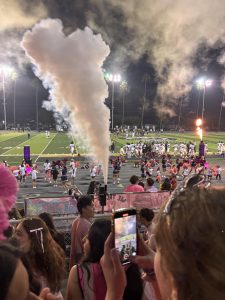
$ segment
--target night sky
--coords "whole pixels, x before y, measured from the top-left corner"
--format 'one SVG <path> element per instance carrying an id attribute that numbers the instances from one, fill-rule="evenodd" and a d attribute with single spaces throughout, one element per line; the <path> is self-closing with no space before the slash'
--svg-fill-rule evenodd
<path id="1" fill-rule="evenodd" d="M 125 124 L 140 126 L 144 89 L 144 74 L 149 76 L 146 86 L 146 106 L 144 114 L 144 124 L 151 124 L 177 127 L 180 113 L 180 127 L 191 129 L 197 113 L 197 103 L 199 98 L 199 115 L 202 108 L 203 91 L 199 91 L 195 84 L 197 78 L 204 76 L 213 80 L 213 85 L 205 91 L 205 114 L 206 126 L 214 130 L 218 128 L 218 119 L 225 86 L 224 79 L 225 27 L 225 5 L 222 1 L 216 0 L 213 7 L 210 0 L 200 0 L 198 5 L 190 5 L 185 9 L 186 1 L 169 1 L 171 5 L 166 6 L 162 0 L 156 1 L 139 1 L 129 0 L 125 1 L 109 0 L 87 1 L 58 0 L 36 1 L 15 0 L 6 1 L 0 0 L 0 64 L 12 66 L 18 75 L 16 82 L 16 123 L 22 123 L 36 120 L 36 93 L 38 89 L 38 101 L 39 123 L 50 124 L 54 121 L 53 114 L 42 108 L 42 101 L 48 100 L 48 92 L 43 86 L 41 81 L 34 75 L 33 68 L 20 45 L 24 33 L 40 20 L 46 18 L 58 18 L 62 20 L 65 34 L 68 35 L 79 28 L 83 29 L 88 25 L 96 34 L 100 33 L 110 48 L 110 53 L 103 65 L 104 69 L 110 72 L 119 73 L 128 84 L 128 90 L 125 95 Z M 7 76 L 6 81 L 6 100 L 7 122 L 13 123 L 14 80 Z M 122 119 L 122 103 L 123 95 L 119 85 L 115 83 L 115 100 L 114 121 L 115 125 L 121 125 Z M 106 105 L 111 108 L 111 99 L 112 87 L 109 82 L 109 96 L 106 100 Z M 221 127 L 225 130 L 225 107 L 223 110 Z M 0 115 L 0 122 L 4 119 L 3 109 L 1 104 Z M 2 89 L 0 99 L 3 105 Z M 219 28 L 215 33 L 214 28 Z"/>

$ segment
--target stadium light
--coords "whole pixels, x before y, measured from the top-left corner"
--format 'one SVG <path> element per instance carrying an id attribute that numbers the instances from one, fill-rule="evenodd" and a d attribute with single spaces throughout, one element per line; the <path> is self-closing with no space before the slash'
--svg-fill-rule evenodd
<path id="1" fill-rule="evenodd" d="M 10 75 L 11 73 L 12 75 L 13 70 L 12 68 L 8 66 L 3 65 L 1 66 L 0 67 L 0 71 L 2 78 L 2 85 L 3 97 L 3 101 L 4 117 L 4 126 L 6 131 L 7 129 L 7 124 L 6 107 L 6 100 L 5 85 L 5 81 L 6 77 Z"/>
<path id="2" fill-rule="evenodd" d="M 104 76 L 106 80 L 112 82 L 112 100 L 111 117 L 111 130 L 113 133 L 114 123 L 113 125 L 114 121 L 114 90 L 115 86 L 114 88 L 115 83 L 117 83 L 121 81 L 121 75 L 119 74 L 113 74 L 105 72 Z"/>
<path id="3" fill-rule="evenodd" d="M 209 79 L 207 79 L 204 77 L 197 79 L 196 82 L 197 87 L 199 90 L 203 90 L 203 94 L 202 107 L 202 116 L 201 118 L 203 124 L 204 119 L 205 103 L 205 98 L 206 88 L 210 87 L 213 83 L 213 80 Z"/>

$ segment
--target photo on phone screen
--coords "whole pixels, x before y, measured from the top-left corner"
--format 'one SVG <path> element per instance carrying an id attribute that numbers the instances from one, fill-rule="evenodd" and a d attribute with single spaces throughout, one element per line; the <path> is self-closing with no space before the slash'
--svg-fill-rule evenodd
<path id="1" fill-rule="evenodd" d="M 121 259 L 122 264 L 125 264 L 130 263 L 129 258 L 131 256 L 132 256 L 136 255 L 137 251 L 137 235 L 136 224 L 137 226 L 136 217 L 136 211 L 137 210 L 134 209 L 130 210 L 126 210 L 118 212 L 115 212 L 114 216 L 114 220 L 115 242 L 115 247 L 119 252 Z"/>

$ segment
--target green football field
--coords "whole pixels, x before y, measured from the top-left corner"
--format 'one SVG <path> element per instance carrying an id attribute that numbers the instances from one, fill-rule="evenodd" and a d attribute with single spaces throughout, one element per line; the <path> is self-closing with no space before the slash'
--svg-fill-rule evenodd
<path id="1" fill-rule="evenodd" d="M 67 133 L 51 132 L 49 138 L 46 137 L 45 132 L 40 133 L 36 132 L 30 132 L 31 136 L 29 140 L 27 132 L 22 133 L 18 132 L 8 132 L 0 131 L 0 160 L 6 160 L 11 164 L 17 164 L 21 162 L 23 158 L 23 150 L 24 146 L 29 145 L 30 147 L 32 162 L 40 162 L 47 158 L 52 159 L 62 157 L 71 157 L 69 145 L 72 139 Z M 170 132 L 158 134 L 152 133 L 144 138 L 129 139 L 127 140 L 122 136 L 111 135 L 111 140 L 114 141 L 116 148 L 116 152 L 119 152 L 119 149 L 127 143 L 131 143 L 141 141 L 147 141 L 154 139 L 166 138 L 169 140 L 171 147 L 171 152 L 173 149 L 172 147 L 174 143 L 186 142 L 185 143 L 190 141 L 198 143 L 200 138 L 194 133 L 188 132 L 183 133 Z M 225 132 L 209 132 L 204 135 L 203 139 L 208 145 L 209 153 L 217 153 L 217 142 L 221 141 L 225 142 Z M 83 144 L 81 140 L 75 137 L 74 141 L 78 151 L 82 155 L 88 155 L 88 151 Z"/>

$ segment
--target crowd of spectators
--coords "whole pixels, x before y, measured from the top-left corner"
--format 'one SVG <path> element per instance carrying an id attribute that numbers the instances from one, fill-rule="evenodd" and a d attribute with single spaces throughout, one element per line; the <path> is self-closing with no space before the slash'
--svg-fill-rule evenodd
<path id="1" fill-rule="evenodd" d="M 84 195 L 77 197 L 77 206 L 79 214 L 73 222 L 71 236 L 70 262 L 68 267 L 66 256 L 65 246 L 62 235 L 56 229 L 51 215 L 45 212 L 38 216 L 22 218 L 15 209 L 16 196 L 18 187 L 16 179 L 2 163 L 0 169 L 0 281 L 0 300 L 26 300 L 30 299 L 57 300 L 63 299 L 62 288 L 62 281 L 68 277 L 65 299 L 70 300 L 74 299 L 97 300 L 145 299 L 206 300 L 216 299 L 220 300 L 225 299 L 225 265 L 223 256 L 225 252 L 225 189 L 221 187 L 206 188 L 203 174 L 197 174 L 191 177 L 187 177 L 182 188 L 175 187 L 169 198 L 162 206 L 156 215 L 151 209 L 143 208 L 138 213 L 139 234 L 138 239 L 138 254 L 134 257 L 130 257 L 130 264 L 124 268 L 121 264 L 119 255 L 114 246 L 114 234 L 111 228 L 111 221 L 103 218 L 98 219 L 93 222 L 94 212 L 93 199 L 91 195 Z M 130 185 L 125 188 L 125 192 L 154 192 L 154 180 L 149 176 L 145 186 L 139 184 L 139 177 L 134 175 L 130 179 Z M 10 225 L 8 218 L 8 212 L 17 216 L 19 223 L 8 231 Z M 171 190 L 171 180 L 165 177 L 161 185 L 160 190 Z"/>

